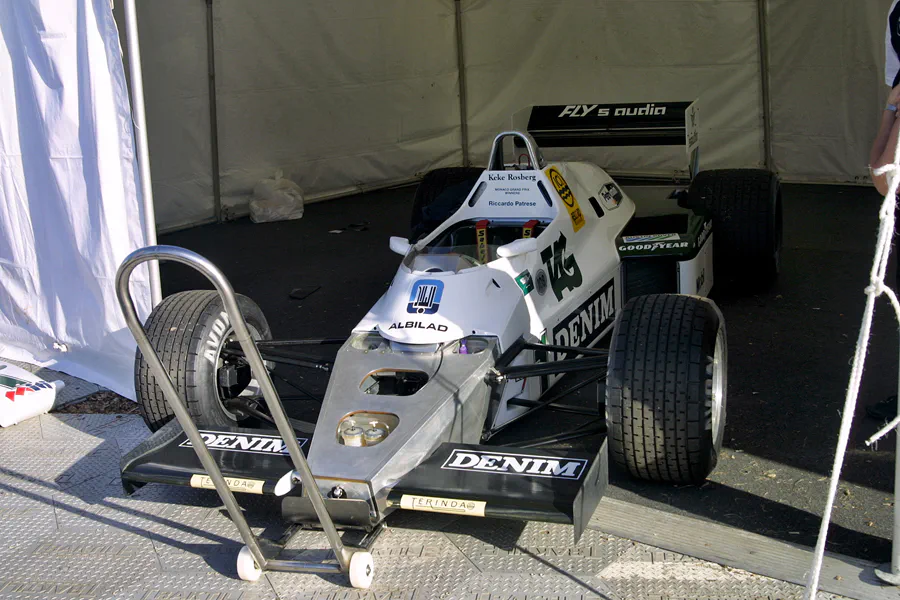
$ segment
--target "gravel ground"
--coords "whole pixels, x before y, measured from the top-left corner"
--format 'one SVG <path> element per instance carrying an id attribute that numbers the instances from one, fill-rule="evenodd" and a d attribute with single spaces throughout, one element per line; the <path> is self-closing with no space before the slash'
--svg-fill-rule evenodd
<path id="1" fill-rule="evenodd" d="M 54 413 L 77 414 L 139 414 L 138 408 L 136 403 L 113 392 L 108 390 L 103 390 L 90 395 L 83 399 L 50 412 Z"/>

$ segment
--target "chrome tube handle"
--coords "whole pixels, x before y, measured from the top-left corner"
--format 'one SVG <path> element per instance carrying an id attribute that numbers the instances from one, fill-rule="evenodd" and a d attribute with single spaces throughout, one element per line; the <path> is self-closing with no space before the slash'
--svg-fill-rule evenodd
<path id="1" fill-rule="evenodd" d="M 296 439 L 296 434 L 287 417 L 270 376 L 238 305 L 233 288 L 225 276 L 211 261 L 192 251 L 177 246 L 159 245 L 134 250 L 120 265 L 116 278 L 116 294 L 127 325 L 179 422 L 193 446 L 200 460 L 242 536 L 260 567 L 264 569 L 267 561 L 240 508 L 179 395 L 167 370 L 163 365 L 148 338 L 137 314 L 129 288 L 130 277 L 135 268 L 141 264 L 152 260 L 177 262 L 193 268 L 201 273 L 211 282 L 222 299 L 228 317 L 242 350 L 261 389 L 263 396 L 296 470 L 300 473 L 305 493 L 307 493 L 343 571 L 347 571 L 352 552 L 345 548 L 327 511 L 319 488 Z"/>
<path id="2" fill-rule="evenodd" d="M 545 166 L 545 162 L 542 154 L 537 144 L 531 135 L 525 132 L 512 130 L 499 133 L 494 139 L 489 158 L 487 170 L 504 170 L 503 149 L 502 143 L 505 138 L 510 137 L 521 140 L 525 147 L 529 158 L 531 169 L 542 170 Z"/>

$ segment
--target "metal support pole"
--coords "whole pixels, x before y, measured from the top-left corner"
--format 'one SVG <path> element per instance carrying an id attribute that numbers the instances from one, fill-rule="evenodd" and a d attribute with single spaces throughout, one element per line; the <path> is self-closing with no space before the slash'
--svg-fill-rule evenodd
<path id="1" fill-rule="evenodd" d="M 875 574 L 881 581 L 895 586 L 900 585 L 900 503 L 898 499 L 900 495 L 900 430 L 895 429 L 895 452 L 894 497 L 894 514 L 891 559 L 890 564 L 883 564 L 875 569 Z M 900 380 L 898 380 L 898 414 L 900 414 Z"/>
<path id="2" fill-rule="evenodd" d="M 757 0 L 758 14 L 758 46 L 762 102 L 762 112 L 764 164 L 766 169 L 772 170 L 774 166 L 771 137 L 772 130 L 771 125 L 771 109 L 767 28 L 768 0 Z"/>
<path id="3" fill-rule="evenodd" d="M 900 438 L 895 429 L 895 470 L 894 493 L 894 514 L 891 563 L 892 584 L 896 585 L 900 584 L 900 502 L 897 501 L 900 496 Z M 898 411 L 900 411 L 900 394 L 898 394 Z"/>
<path id="4" fill-rule="evenodd" d="M 463 38 L 463 29 L 461 0 L 455 0 L 455 18 L 458 74 L 461 136 L 462 158 L 463 166 L 469 166 L 469 148 L 467 114 L 467 94 Z"/>
<path id="5" fill-rule="evenodd" d="M 135 0 L 124 0 L 123 5 L 127 40 L 133 123 L 141 189 L 144 210 L 146 245 L 155 245 L 157 241 L 155 216 L 146 128 L 146 121 L 138 29 L 136 15 Z M 151 304 L 154 308 L 161 300 L 161 288 L 158 261 L 153 261 L 148 264 L 150 275 Z"/>
<path id="6" fill-rule="evenodd" d="M 216 81 L 213 6 L 213 0 L 206 0 L 207 8 L 207 21 L 206 25 L 207 41 L 208 87 L 209 118 L 211 153 L 211 170 L 215 220 L 220 223 L 223 221 L 220 182 L 219 148 L 217 110 Z"/>
<path id="7" fill-rule="evenodd" d="M 900 496 L 900 435 L 895 431 L 895 470 L 894 493 L 894 516 L 892 546 L 891 566 L 892 583 L 896 585 L 900 584 L 900 502 L 897 501 Z M 898 393 L 898 414 L 900 414 L 900 393 Z"/>

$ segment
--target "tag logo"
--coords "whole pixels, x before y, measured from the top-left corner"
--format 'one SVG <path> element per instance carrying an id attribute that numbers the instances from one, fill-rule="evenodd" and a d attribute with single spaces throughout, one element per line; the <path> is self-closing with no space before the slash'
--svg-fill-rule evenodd
<path id="1" fill-rule="evenodd" d="M 288 451 L 282 438 L 277 436 L 265 435 L 252 435 L 214 431 L 199 431 L 200 434 L 209 450 L 213 450 L 270 455 L 288 455 Z M 193 448 L 190 440 L 186 439 L 178 447 Z M 302 449 L 308 440 L 307 438 L 296 438 L 299 445 Z"/>
<path id="2" fill-rule="evenodd" d="M 582 477 L 588 461 L 584 459 L 572 459 L 547 456 L 512 454 L 454 449 L 441 468 L 451 470 L 475 471 L 495 473 L 502 475 L 517 475 L 555 479 L 578 480 Z"/>
<path id="3" fill-rule="evenodd" d="M 558 169 L 552 167 L 547 171 L 547 175 L 562 200 L 568 211 L 572 222 L 574 231 L 577 232 L 582 228 L 585 223 L 584 216 L 572 191 Z"/>
<path id="4" fill-rule="evenodd" d="M 411 292 L 407 309 L 407 313 L 418 314 L 434 314 L 438 312 L 443 291 L 444 285 L 442 281 L 438 280 L 419 280 L 414 284 Z"/>
<path id="5" fill-rule="evenodd" d="M 573 254 L 566 255 L 567 238 L 561 232 L 558 240 L 541 252 L 541 257 L 548 269 L 552 289 L 558 301 L 562 301 L 565 290 L 571 291 L 579 287 L 583 282 L 582 274 Z"/>

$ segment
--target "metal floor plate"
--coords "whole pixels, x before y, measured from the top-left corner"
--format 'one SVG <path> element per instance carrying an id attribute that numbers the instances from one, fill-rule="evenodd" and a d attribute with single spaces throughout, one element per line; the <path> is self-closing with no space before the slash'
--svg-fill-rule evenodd
<path id="1" fill-rule="evenodd" d="M 803 598 L 801 586 L 706 562 L 590 529 L 573 545 L 571 526 L 466 518 L 438 514 L 406 513 L 393 516 L 373 549 L 376 566 L 375 583 L 370 591 L 353 590 L 344 576 L 269 573 L 253 585 L 236 579 L 235 557 L 242 543 L 213 491 L 150 485 L 125 498 L 118 481 L 118 459 L 146 433 L 138 417 L 109 415 L 44 415 L 0 432 L 0 599 L 67 598 L 146 600 L 250 600 L 276 598 L 295 600 L 490 600 L 589 599 L 634 600 Z M 276 503 L 272 498 L 239 496 L 256 533 L 275 538 L 282 528 Z M 328 554 L 324 534 L 303 530 L 292 541 L 284 553 L 318 559 Z"/>

